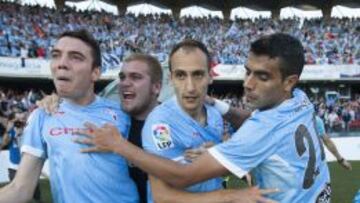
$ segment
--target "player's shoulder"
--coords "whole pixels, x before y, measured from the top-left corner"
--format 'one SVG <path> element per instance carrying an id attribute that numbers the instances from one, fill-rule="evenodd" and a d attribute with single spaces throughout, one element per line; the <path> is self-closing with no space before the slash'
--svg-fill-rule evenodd
<path id="1" fill-rule="evenodd" d="M 148 115 L 146 120 L 161 120 L 168 121 L 171 116 L 172 106 L 173 102 L 168 100 L 163 103 L 155 107 Z"/>
<path id="2" fill-rule="evenodd" d="M 125 118 L 129 119 L 130 118 L 128 114 L 125 112 L 123 110 L 118 102 L 105 98 L 97 96 L 97 108 L 106 114 L 111 114 L 109 115 L 115 116 L 116 115 L 122 117 L 120 118 Z"/>
<path id="3" fill-rule="evenodd" d="M 119 103 L 109 99 L 103 97 L 97 96 L 96 101 L 97 99 L 97 106 L 103 108 L 113 108 L 115 110 L 121 110 L 120 104 Z"/>
<path id="4" fill-rule="evenodd" d="M 29 115 L 28 120 L 27 118 L 28 122 L 29 122 L 36 119 L 43 119 L 49 116 L 51 116 L 50 114 L 46 113 L 46 111 L 42 108 L 37 108 L 33 110 Z"/>
<path id="5" fill-rule="evenodd" d="M 207 111 L 212 117 L 221 118 L 222 118 L 222 116 L 219 110 L 218 110 L 212 105 L 204 104 L 206 105 L 204 105 L 207 110 Z"/>
<path id="6" fill-rule="evenodd" d="M 246 122 L 247 123 L 253 125 L 259 125 L 268 127 L 273 126 L 275 126 L 282 122 L 285 119 L 283 115 L 285 114 L 277 113 L 279 112 L 273 110 L 265 111 L 261 111 L 257 110 L 253 112 L 249 118 Z"/>

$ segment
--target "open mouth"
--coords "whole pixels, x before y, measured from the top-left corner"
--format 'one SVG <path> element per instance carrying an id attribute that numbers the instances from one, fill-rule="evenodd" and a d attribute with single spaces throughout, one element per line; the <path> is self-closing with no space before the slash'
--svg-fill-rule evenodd
<path id="1" fill-rule="evenodd" d="M 133 92 L 126 91 L 122 93 L 122 95 L 125 100 L 133 100 L 135 98 L 136 94 Z"/>

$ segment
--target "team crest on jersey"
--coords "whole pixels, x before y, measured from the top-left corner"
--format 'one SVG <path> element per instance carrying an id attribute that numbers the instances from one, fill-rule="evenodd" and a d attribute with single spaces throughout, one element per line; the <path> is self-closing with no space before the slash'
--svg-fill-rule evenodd
<path id="1" fill-rule="evenodd" d="M 168 125 L 166 124 L 157 124 L 152 126 L 152 137 L 155 144 L 158 150 L 162 150 L 169 149 L 175 146 L 174 145 L 174 144 L 170 134 L 170 129 Z"/>

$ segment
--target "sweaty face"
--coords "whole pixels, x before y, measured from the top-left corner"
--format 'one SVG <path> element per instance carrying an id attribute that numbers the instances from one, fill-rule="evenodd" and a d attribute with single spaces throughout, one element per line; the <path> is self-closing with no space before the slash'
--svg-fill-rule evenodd
<path id="1" fill-rule="evenodd" d="M 149 73 L 149 68 L 147 64 L 141 61 L 134 60 L 124 64 L 120 73 L 119 74 L 119 87 L 120 99 L 123 109 L 132 116 L 146 112 L 153 107 L 150 105 L 157 101 L 157 95 L 159 94 L 161 86 L 154 84 L 151 80 Z"/>
<path id="2" fill-rule="evenodd" d="M 171 78 L 174 89 L 178 102 L 183 109 L 185 111 L 191 115 L 196 112 L 201 110 L 205 97 L 207 93 L 208 85 L 211 84 L 212 80 L 209 75 L 207 64 L 207 59 L 205 54 L 201 50 L 197 48 L 188 50 L 181 48 L 173 54 L 171 58 Z"/>
<path id="3" fill-rule="evenodd" d="M 68 37 L 64 37 L 59 39 L 51 52 L 51 61 L 50 65 L 54 83 L 59 96 L 71 99 L 75 101 L 83 99 L 93 95 L 94 89 L 94 82 L 99 78 L 100 74 L 99 68 L 93 68 L 93 60 L 90 47 L 82 41 L 76 38 Z"/>
<path id="4" fill-rule="evenodd" d="M 289 93 L 291 92 L 292 84 L 290 84 L 287 78 L 282 79 L 281 74 L 279 67 L 279 58 L 271 58 L 265 55 L 260 55 L 260 56 L 250 53 L 247 62 L 245 66 L 246 71 L 246 75 L 244 81 L 244 95 L 246 103 L 251 109 L 256 109 L 265 110 L 273 107 L 279 104 L 286 99 Z"/>

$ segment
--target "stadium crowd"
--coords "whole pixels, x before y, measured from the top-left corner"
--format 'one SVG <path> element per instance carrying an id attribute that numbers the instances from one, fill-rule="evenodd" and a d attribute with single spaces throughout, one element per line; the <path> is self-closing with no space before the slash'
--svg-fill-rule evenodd
<path id="1" fill-rule="evenodd" d="M 13 3 L 0 2 L 0 56 L 21 57 L 26 56 L 33 58 L 37 57 L 48 58 L 50 50 L 55 41 L 55 36 L 64 31 L 85 28 L 89 30 L 101 43 L 104 61 L 117 63 L 131 53 L 136 52 L 150 53 L 163 62 L 168 58 L 166 50 L 170 50 L 174 44 L 185 38 L 194 38 L 202 41 L 208 45 L 213 57 L 214 63 L 233 64 L 241 64 L 245 62 L 250 42 L 262 35 L 277 32 L 288 32 L 301 40 L 305 48 L 306 64 L 360 64 L 360 20 L 347 18 L 325 21 L 321 19 L 310 19 L 302 21 L 296 18 L 279 20 L 267 19 L 239 19 L 229 22 L 225 22 L 221 19 L 213 17 L 195 18 L 183 17 L 176 21 L 171 15 L 155 14 L 135 17 L 132 13 L 124 16 L 118 16 L 108 13 L 91 11 L 77 12 L 72 8 L 66 7 L 63 11 L 37 6 L 23 6 Z"/>
<path id="2" fill-rule="evenodd" d="M 350 100 L 345 101 L 343 100 L 327 100 L 323 97 L 317 98 L 312 98 L 312 101 L 315 106 L 316 111 L 318 116 L 323 120 L 327 130 L 330 132 L 335 132 L 360 130 L 360 95 L 356 95 Z M 227 93 L 219 95 L 213 94 L 212 96 L 228 103 L 237 108 L 247 108 L 241 96 L 234 93 Z"/>
<path id="3" fill-rule="evenodd" d="M 5 88 L 0 88 L 0 138 L 5 132 L 7 126 L 12 124 L 16 121 L 20 121 L 20 123 L 25 124 L 26 118 L 29 112 L 30 112 L 36 107 L 35 102 L 43 97 L 44 93 L 41 91 L 32 89 L 27 91 L 17 90 Z"/>

